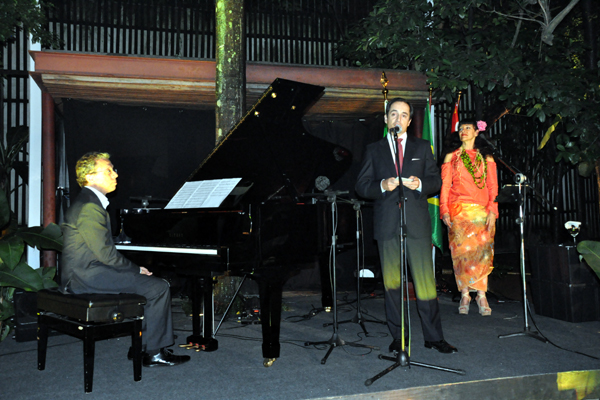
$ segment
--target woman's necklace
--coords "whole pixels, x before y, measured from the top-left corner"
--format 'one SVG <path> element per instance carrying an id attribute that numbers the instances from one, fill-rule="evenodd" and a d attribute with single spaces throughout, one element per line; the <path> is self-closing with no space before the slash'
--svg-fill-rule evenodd
<path id="1" fill-rule="evenodd" d="M 463 147 L 461 151 L 460 157 L 465 167 L 472 177 L 477 188 L 482 189 L 485 187 L 485 184 L 487 172 L 487 163 L 478 150 L 477 151 L 475 159 L 475 165 L 473 165 L 469 156 Z M 483 172 L 479 177 L 475 176 L 476 170 L 480 170 L 482 163 L 484 167 Z"/>

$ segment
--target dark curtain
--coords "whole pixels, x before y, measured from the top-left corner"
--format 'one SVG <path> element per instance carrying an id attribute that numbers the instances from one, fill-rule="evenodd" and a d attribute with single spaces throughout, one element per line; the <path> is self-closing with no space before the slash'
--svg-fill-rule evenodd
<path id="1" fill-rule="evenodd" d="M 168 201 L 178 190 L 214 147 L 215 139 L 215 122 L 214 111 L 134 106 L 125 106 L 100 102 L 90 102 L 66 99 L 64 104 L 65 154 L 71 198 L 75 198 L 80 189 L 75 179 L 75 164 L 82 155 L 90 151 L 108 152 L 111 156 L 111 161 L 119 173 L 117 190 L 109 195 L 111 216 L 113 220 L 113 230 L 119 229 L 114 220 L 120 208 L 141 208 L 141 198 L 151 196 L 150 207 L 164 207 Z"/>

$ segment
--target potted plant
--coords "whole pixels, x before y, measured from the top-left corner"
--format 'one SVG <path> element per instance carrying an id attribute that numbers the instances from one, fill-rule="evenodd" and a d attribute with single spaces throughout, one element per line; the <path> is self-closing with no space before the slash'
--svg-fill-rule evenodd
<path id="1" fill-rule="evenodd" d="M 56 267 L 34 269 L 24 261 L 25 246 L 29 245 L 41 249 L 50 249 L 60 251 L 62 247 L 62 233 L 60 227 L 55 224 L 50 224 L 46 227 L 18 227 L 14 218 L 12 218 L 5 192 L 0 190 L 0 227 L 1 232 L 0 241 L 0 341 L 4 340 L 12 329 L 11 319 L 15 312 L 13 304 L 13 296 L 16 289 L 20 289 L 30 292 L 35 292 L 44 288 L 56 287 L 58 285 L 53 281 L 56 271 Z"/>
<path id="2" fill-rule="evenodd" d="M 27 127 L 17 127 L 8 129 L 6 141 L 0 136 L 0 341 L 4 340 L 13 328 L 11 319 L 15 313 L 13 298 L 15 290 L 19 289 L 28 292 L 35 292 L 43 288 L 57 287 L 57 284 L 53 281 L 56 271 L 56 267 L 34 269 L 28 265 L 25 259 L 25 246 L 29 245 L 41 249 L 48 249 L 60 251 L 62 247 L 62 233 L 59 226 L 55 224 L 50 224 L 46 227 L 19 227 L 14 215 L 11 211 L 8 200 L 8 178 L 12 170 L 19 167 L 22 163 L 16 160 L 20 150 L 27 143 L 28 133 Z"/>

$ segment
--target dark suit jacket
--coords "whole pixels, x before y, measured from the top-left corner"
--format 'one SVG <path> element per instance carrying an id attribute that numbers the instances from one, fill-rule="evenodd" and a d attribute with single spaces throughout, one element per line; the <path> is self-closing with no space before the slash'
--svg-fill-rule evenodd
<path id="1" fill-rule="evenodd" d="M 355 188 L 358 194 L 362 197 L 374 200 L 374 240 L 387 240 L 400 233 L 398 204 L 399 200 L 399 189 L 389 192 L 382 192 L 381 181 L 388 178 L 396 176 L 395 164 L 389 146 L 387 138 L 368 145 Z M 431 236 L 431 223 L 428 208 L 427 197 L 439 191 L 442 182 L 439 169 L 435 162 L 429 142 L 409 135 L 406 141 L 402 173 L 402 177 L 417 176 L 421 181 L 422 191 L 414 191 L 403 186 L 406 201 L 406 233 L 408 237 L 421 238 Z"/>
<path id="2" fill-rule="evenodd" d="M 65 222 L 62 227 L 64 241 L 61 264 L 61 289 L 66 292 L 75 293 L 93 292 L 110 293 L 120 293 L 120 288 L 129 286 L 140 273 L 139 267 L 123 256 L 117 251 L 112 236 L 109 216 L 95 193 L 87 188 L 83 188 L 80 194 L 66 213 Z"/>

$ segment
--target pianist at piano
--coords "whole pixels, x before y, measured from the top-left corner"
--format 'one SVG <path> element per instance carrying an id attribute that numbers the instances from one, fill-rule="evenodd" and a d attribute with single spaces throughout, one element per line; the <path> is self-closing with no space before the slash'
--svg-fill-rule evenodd
<path id="1" fill-rule="evenodd" d="M 174 344 L 169 284 L 165 280 L 155 277 L 144 267 L 139 267 L 118 252 L 113 240 L 109 217 L 106 208 L 109 202 L 105 195 L 116 189 L 118 175 L 111 162 L 107 153 L 87 153 L 76 164 L 77 183 L 83 188 L 67 212 L 63 226 L 64 244 L 62 255 L 60 289 L 67 293 L 133 293 L 145 296 L 148 303 L 144 306 L 143 334 L 142 338 L 144 351 L 143 365 L 148 367 L 157 366 L 173 366 L 189 361 L 190 357 L 175 355 L 166 348 Z"/>

